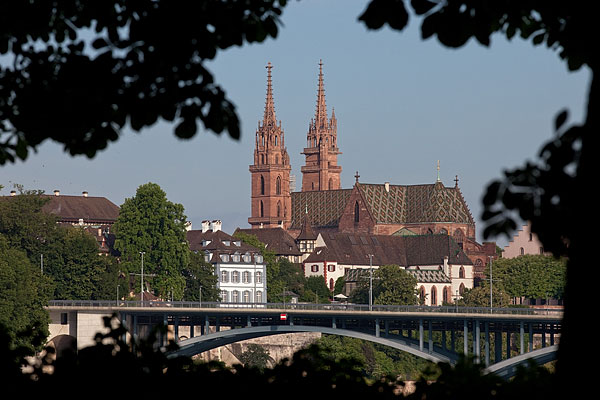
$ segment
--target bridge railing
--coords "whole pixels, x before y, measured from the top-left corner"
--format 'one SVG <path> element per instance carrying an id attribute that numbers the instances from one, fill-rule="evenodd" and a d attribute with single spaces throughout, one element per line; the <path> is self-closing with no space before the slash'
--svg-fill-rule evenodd
<path id="1" fill-rule="evenodd" d="M 518 307 L 500 308 L 478 307 L 434 306 L 388 305 L 371 305 L 344 303 L 316 304 L 312 303 L 234 303 L 212 302 L 164 301 L 128 301 L 106 300 L 51 300 L 48 305 L 53 307 L 76 308 L 80 307 L 91 308 L 154 308 L 158 307 L 182 309 L 222 309 L 226 308 L 239 309 L 273 310 L 308 311 L 324 311 L 383 312 L 430 313 L 463 314 L 544 315 L 562 315 L 562 309 L 551 308 L 553 309 Z"/>

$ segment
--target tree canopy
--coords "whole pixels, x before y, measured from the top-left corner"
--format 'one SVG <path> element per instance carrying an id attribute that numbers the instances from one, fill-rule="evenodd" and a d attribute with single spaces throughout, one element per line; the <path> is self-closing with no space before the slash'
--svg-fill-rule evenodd
<path id="1" fill-rule="evenodd" d="M 127 198 L 121 207 L 119 215 L 113 227 L 115 238 L 114 248 L 120 253 L 121 262 L 125 270 L 132 274 L 141 274 L 142 256 L 144 265 L 145 283 L 152 282 L 152 288 L 158 296 L 180 300 L 184 296 L 185 279 L 181 272 L 188 267 L 190 252 L 186 237 L 186 218 L 182 205 L 168 201 L 165 193 L 158 184 L 148 183 L 138 187 L 135 197 Z"/>
<path id="2" fill-rule="evenodd" d="M 190 138 L 196 134 L 198 120 L 207 129 L 219 133 L 227 131 L 234 140 L 240 137 L 239 120 L 233 103 L 214 79 L 206 64 L 222 50 L 247 43 L 261 42 L 278 34 L 279 17 L 287 0 L 174 2 L 161 0 L 126 1 L 122 0 L 95 2 L 69 0 L 46 2 L 1 2 L 0 7 L 0 55 L 9 59 L 0 68 L 0 164 L 26 158 L 29 152 L 48 138 L 62 144 L 71 155 L 82 154 L 92 157 L 110 142 L 118 140 L 121 130 L 127 126 L 137 131 L 152 125 L 160 119 L 176 123 L 174 133 L 180 138 Z"/>
<path id="3" fill-rule="evenodd" d="M 402 305 L 416 305 L 418 299 L 416 290 L 417 280 L 416 278 L 397 265 L 383 265 L 378 268 L 373 270 L 373 304 Z M 355 303 L 364 304 L 369 304 L 370 274 L 368 270 L 364 270 L 360 277 L 356 288 L 351 294 L 351 301 Z"/>

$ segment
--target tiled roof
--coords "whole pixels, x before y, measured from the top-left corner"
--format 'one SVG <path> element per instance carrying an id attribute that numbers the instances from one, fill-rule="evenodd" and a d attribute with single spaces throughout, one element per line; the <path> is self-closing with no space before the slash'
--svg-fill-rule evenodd
<path id="1" fill-rule="evenodd" d="M 451 279 L 441 270 L 423 270 L 405 269 L 405 271 L 414 276 L 419 284 L 426 283 L 452 283 Z M 344 280 L 348 282 L 356 282 L 361 279 L 369 278 L 369 268 L 360 268 L 354 269 L 346 268 L 344 276 Z"/>
<path id="2" fill-rule="evenodd" d="M 458 187 L 446 187 L 439 182 L 435 184 L 415 185 L 404 186 L 400 185 L 370 184 L 357 184 L 364 197 L 370 212 L 378 223 L 411 223 L 434 222 L 453 222 L 473 224 L 473 219 Z"/>
<path id="3" fill-rule="evenodd" d="M 302 225 L 303 219 L 307 211 L 309 216 L 312 227 L 328 227 L 337 226 L 340 218 L 348 200 L 352 192 L 352 189 L 339 189 L 339 190 L 291 192 L 291 198 L 292 204 L 291 229 L 300 229 Z"/>
<path id="4" fill-rule="evenodd" d="M 344 233 L 331 233 L 322 235 L 328 251 L 322 256 L 313 252 L 305 262 L 316 261 L 336 261 L 340 264 L 369 266 L 369 259 L 368 254 L 373 254 L 372 265 L 383 265 L 394 264 L 405 267 L 418 266 L 442 265 L 446 256 L 449 258 L 449 264 L 455 264 L 472 265 L 472 262 L 458 245 L 454 241 L 452 237 L 444 235 L 393 236 Z"/>
<path id="5" fill-rule="evenodd" d="M 60 221 L 78 222 L 80 218 L 87 222 L 90 221 L 110 223 L 114 223 L 119 215 L 119 207 L 106 198 L 101 197 L 62 195 L 57 196 L 47 195 L 42 195 L 51 199 L 43 206 L 42 210 L 49 213 L 57 215 Z"/>
<path id="6" fill-rule="evenodd" d="M 267 245 L 268 249 L 273 251 L 278 255 L 301 255 L 301 253 L 298 249 L 293 237 L 282 228 L 245 229 L 238 228 L 235 232 L 241 232 L 246 234 L 255 235 L 259 241 Z"/>
<path id="7" fill-rule="evenodd" d="M 227 254 L 232 254 L 236 252 L 243 253 L 248 252 L 255 252 L 258 250 L 254 247 L 246 244 L 240 240 L 220 230 L 214 232 L 210 230 L 203 232 L 200 230 L 191 230 L 186 232 L 186 237 L 189 243 L 190 249 L 193 251 L 208 251 L 212 253 L 217 252 Z"/>

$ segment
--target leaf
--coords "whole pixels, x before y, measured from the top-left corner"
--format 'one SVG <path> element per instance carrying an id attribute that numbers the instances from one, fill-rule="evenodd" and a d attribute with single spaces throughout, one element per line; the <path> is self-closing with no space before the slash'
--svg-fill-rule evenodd
<path id="1" fill-rule="evenodd" d="M 197 129 L 196 123 L 194 119 L 186 119 L 180 123 L 175 129 L 175 133 L 177 137 L 184 139 L 188 139 L 193 137 L 196 133 Z"/>
<path id="2" fill-rule="evenodd" d="M 568 117 L 568 110 L 566 109 L 564 109 L 556 116 L 555 121 L 555 129 L 557 132 L 566 121 Z"/>

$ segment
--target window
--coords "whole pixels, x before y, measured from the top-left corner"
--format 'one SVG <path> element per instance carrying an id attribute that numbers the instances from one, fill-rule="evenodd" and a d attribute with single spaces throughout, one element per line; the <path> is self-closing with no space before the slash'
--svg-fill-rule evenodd
<path id="1" fill-rule="evenodd" d="M 60 318 L 61 322 L 61 325 L 67 325 L 68 323 L 68 314 L 66 313 L 61 313 Z"/>
<path id="2" fill-rule="evenodd" d="M 262 200 L 260 202 L 260 217 L 264 217 L 264 206 Z"/>
<path id="3" fill-rule="evenodd" d="M 238 303 L 239 301 L 239 292 L 237 290 L 233 290 L 231 294 L 231 302 L 234 303 Z"/>
<path id="4" fill-rule="evenodd" d="M 276 180 L 276 194 L 279 195 L 281 194 L 281 178 L 278 176 Z"/>
<path id="5" fill-rule="evenodd" d="M 250 272 L 248 271 L 244 271 L 242 275 L 242 282 L 245 283 L 250 283 Z"/>
<path id="6" fill-rule="evenodd" d="M 250 303 L 250 292 L 248 291 L 244 291 L 243 294 L 243 303 Z"/>
<path id="7" fill-rule="evenodd" d="M 239 279 L 240 279 L 238 271 L 233 271 L 231 274 L 231 282 L 234 283 L 239 283 Z"/>
<path id="8" fill-rule="evenodd" d="M 243 259 L 245 263 L 249 263 L 251 262 L 251 258 L 250 254 L 246 253 L 243 257 Z"/>
<path id="9" fill-rule="evenodd" d="M 226 271 L 221 271 L 221 282 L 226 283 L 228 282 L 228 272 Z"/>
<path id="10" fill-rule="evenodd" d="M 424 287 L 422 285 L 419 290 L 419 298 L 421 303 L 424 304 L 426 296 L 426 292 Z"/>
<path id="11" fill-rule="evenodd" d="M 256 297 L 255 302 L 257 303 L 261 303 L 263 302 L 262 297 L 263 297 L 262 292 L 263 291 L 257 291 L 256 293 Z"/>
<path id="12" fill-rule="evenodd" d="M 258 263 L 262 263 L 263 259 L 262 255 L 258 254 L 256 255 L 255 256 L 255 261 Z"/>
<path id="13" fill-rule="evenodd" d="M 311 272 L 318 272 L 319 270 L 319 266 L 317 265 L 311 265 Z"/>
<path id="14" fill-rule="evenodd" d="M 262 283 L 262 272 L 258 271 L 257 271 L 255 275 L 255 283 Z"/>
<path id="15" fill-rule="evenodd" d="M 240 260 L 240 256 L 239 254 L 236 254 L 232 255 L 232 261 L 235 262 L 239 262 Z"/>
<path id="16" fill-rule="evenodd" d="M 335 265 L 331 264 L 330 263 L 327 267 L 327 271 L 330 272 L 335 272 Z"/>
<path id="17" fill-rule="evenodd" d="M 520 255 L 524 255 L 524 249 L 522 246 L 520 249 Z"/>
<path id="18" fill-rule="evenodd" d="M 264 178 L 261 174 L 260 179 L 260 194 L 263 195 L 265 194 L 265 183 Z"/>
<path id="19" fill-rule="evenodd" d="M 222 254 L 220 257 L 223 262 L 229 262 L 229 255 L 227 254 Z"/>
<path id="20" fill-rule="evenodd" d="M 358 201 L 355 202 L 354 213 L 354 222 L 357 223 L 360 221 L 360 217 L 359 212 L 360 214 L 360 209 Z"/>
<path id="21" fill-rule="evenodd" d="M 334 289 L 335 283 L 333 278 L 330 278 L 329 283 L 329 288 L 332 292 Z"/>
<path id="22" fill-rule="evenodd" d="M 465 286 L 462 282 L 459 288 L 459 294 L 462 295 L 463 295 L 465 290 Z"/>
<path id="23" fill-rule="evenodd" d="M 464 279 L 465 277 L 465 270 L 463 266 L 461 266 L 459 270 L 459 277 L 460 279 Z"/>
<path id="24" fill-rule="evenodd" d="M 450 288 L 446 286 L 443 290 L 443 302 L 449 304 L 451 299 L 451 290 Z"/>
<path id="25" fill-rule="evenodd" d="M 221 301 L 224 302 L 228 302 L 228 292 L 226 290 L 222 290 L 221 293 Z"/>
<path id="26" fill-rule="evenodd" d="M 431 291 L 431 305 L 433 306 L 437 305 L 437 290 L 435 286 L 432 286 Z"/>
<path id="27" fill-rule="evenodd" d="M 281 215 L 281 203 L 282 202 L 278 201 L 277 206 L 277 217 L 280 217 Z"/>

